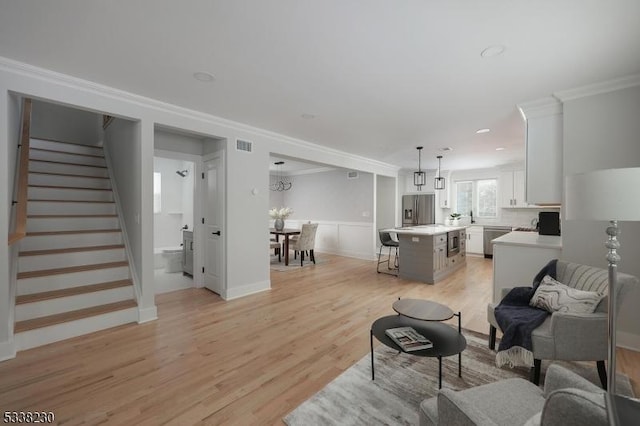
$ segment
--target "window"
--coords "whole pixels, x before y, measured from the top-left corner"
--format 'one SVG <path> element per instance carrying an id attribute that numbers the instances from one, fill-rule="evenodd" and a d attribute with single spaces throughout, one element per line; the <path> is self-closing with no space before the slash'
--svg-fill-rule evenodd
<path id="1" fill-rule="evenodd" d="M 491 218 L 497 216 L 497 179 L 484 179 L 486 180 L 466 181 L 462 181 L 456 182 L 456 206 L 457 212 L 462 214 L 462 216 L 469 216 L 472 210 L 475 217 Z"/>
<path id="2" fill-rule="evenodd" d="M 161 173 L 154 172 L 153 177 L 154 177 L 153 182 L 154 185 L 153 190 L 153 209 L 154 213 L 161 213 Z"/>

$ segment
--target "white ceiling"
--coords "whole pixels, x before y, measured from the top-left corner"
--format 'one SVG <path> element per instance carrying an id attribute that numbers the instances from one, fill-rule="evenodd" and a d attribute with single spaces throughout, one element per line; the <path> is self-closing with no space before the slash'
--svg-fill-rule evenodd
<path id="1" fill-rule="evenodd" d="M 515 104 L 548 96 L 558 91 L 640 72 L 640 0 L 437 1 L 433 0 L 202 0 L 74 1 L 0 0 L 0 55 L 9 58 L 255 126 L 402 167 L 417 167 L 416 145 L 424 145 L 423 168 L 435 168 L 439 147 L 453 147 L 453 152 L 444 154 L 443 168 L 481 168 L 523 159 L 524 128 Z M 506 51 L 497 57 L 481 58 L 480 52 L 491 45 L 505 45 Z M 209 72 L 216 78 L 207 84 L 193 79 L 194 72 Z M 488 126 L 492 132 L 478 136 L 474 130 Z M 312 113 L 313 120 L 300 117 Z"/>

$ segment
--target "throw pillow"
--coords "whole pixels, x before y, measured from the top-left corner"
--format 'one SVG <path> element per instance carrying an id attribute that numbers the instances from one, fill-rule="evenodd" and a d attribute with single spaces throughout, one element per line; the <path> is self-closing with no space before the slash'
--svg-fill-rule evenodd
<path id="1" fill-rule="evenodd" d="M 536 290 L 530 301 L 530 306 L 543 309 L 550 312 L 593 313 L 604 295 L 600 293 L 580 290 L 567 286 L 546 275 Z"/>

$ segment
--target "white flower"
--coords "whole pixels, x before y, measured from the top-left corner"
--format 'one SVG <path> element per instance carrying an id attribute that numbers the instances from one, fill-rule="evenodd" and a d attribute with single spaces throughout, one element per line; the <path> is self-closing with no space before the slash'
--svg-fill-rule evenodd
<path id="1" fill-rule="evenodd" d="M 292 213 L 293 215 L 293 211 L 291 208 L 287 207 L 283 207 L 279 209 L 278 209 L 274 207 L 270 210 L 269 211 L 269 216 L 273 219 L 284 219 L 288 218 Z"/>

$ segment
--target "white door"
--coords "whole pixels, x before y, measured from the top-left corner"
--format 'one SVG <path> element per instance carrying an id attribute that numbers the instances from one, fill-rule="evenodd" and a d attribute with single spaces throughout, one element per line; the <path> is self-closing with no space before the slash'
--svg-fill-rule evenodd
<path id="1" fill-rule="evenodd" d="M 203 187 L 204 197 L 204 227 L 206 234 L 205 246 L 204 275 L 205 287 L 224 297 L 224 247 L 222 234 L 224 217 L 224 175 L 222 155 L 218 153 L 209 159 L 205 156 L 204 167 L 204 183 Z"/>

